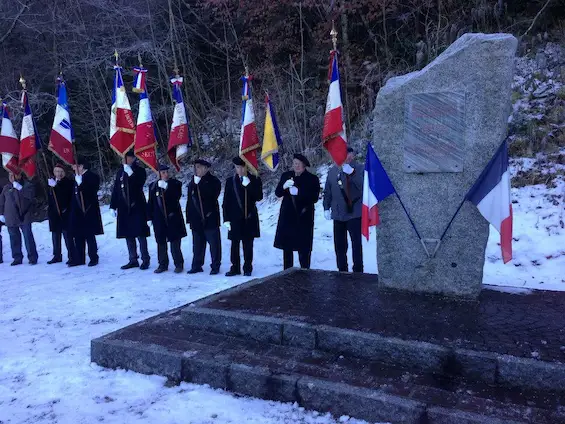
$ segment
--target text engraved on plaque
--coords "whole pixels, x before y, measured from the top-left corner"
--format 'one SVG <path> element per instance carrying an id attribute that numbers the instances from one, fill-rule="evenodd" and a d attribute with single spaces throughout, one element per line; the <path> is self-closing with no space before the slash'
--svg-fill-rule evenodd
<path id="1" fill-rule="evenodd" d="M 465 112 L 465 92 L 431 92 L 407 95 L 405 107 L 404 171 L 412 173 L 453 172 L 462 172 L 464 160 Z"/>

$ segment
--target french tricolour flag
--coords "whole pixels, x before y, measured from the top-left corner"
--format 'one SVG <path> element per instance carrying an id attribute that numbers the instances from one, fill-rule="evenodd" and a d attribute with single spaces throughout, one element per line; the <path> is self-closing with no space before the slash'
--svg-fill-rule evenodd
<path id="1" fill-rule="evenodd" d="M 73 143 L 74 139 L 74 135 L 70 117 L 68 102 L 68 95 L 66 85 L 62 78 L 58 78 L 58 101 L 48 147 L 53 153 L 66 163 L 70 165 L 74 164 Z"/>
<path id="2" fill-rule="evenodd" d="M 27 92 L 24 90 L 22 97 L 22 103 L 24 110 L 24 116 L 22 121 L 22 125 L 20 141 L 19 166 L 28 178 L 34 178 L 36 171 L 35 155 L 41 148 L 40 142 L 31 110 L 28 99 Z"/>
<path id="3" fill-rule="evenodd" d="M 184 79 L 178 75 L 171 79 L 171 83 L 173 84 L 173 99 L 175 103 L 174 107 L 167 152 L 171 162 L 175 167 L 177 171 L 180 171 L 179 161 L 188 154 L 188 149 L 192 144 L 192 143 L 185 106 L 183 99 L 181 87 Z"/>
<path id="4" fill-rule="evenodd" d="M 2 164 L 5 169 L 15 174 L 19 173 L 18 159 L 19 151 L 19 141 L 11 121 L 8 105 L 4 102 L 2 105 L 3 108 L 0 135 L 0 152 L 2 156 Z"/>
<path id="5" fill-rule="evenodd" d="M 324 146 L 336 164 L 341 167 L 347 156 L 347 143 L 345 123 L 343 117 L 344 116 L 340 90 L 340 79 L 338 65 L 338 55 L 335 50 L 331 52 L 329 73 L 328 77 L 330 84 L 327 99 L 322 138 Z"/>
<path id="6" fill-rule="evenodd" d="M 114 65 L 115 75 L 114 81 L 112 101 L 110 125 L 110 145 L 114 151 L 123 157 L 134 145 L 135 125 L 133 116 L 123 81 L 120 66 Z"/>
<path id="7" fill-rule="evenodd" d="M 251 77 L 247 75 L 242 78 L 243 82 L 242 95 L 242 116 L 240 138 L 239 155 L 242 160 L 246 163 L 248 168 L 254 175 L 258 175 L 258 164 L 257 151 L 260 147 L 255 121 L 250 82 Z"/>
<path id="8" fill-rule="evenodd" d="M 378 203 L 390 195 L 395 194 L 396 192 L 387 174 L 373 149 L 372 145 L 368 142 L 366 160 L 364 174 L 362 211 L 362 234 L 369 241 L 369 227 L 380 225 L 380 220 L 378 212 Z"/>
<path id="9" fill-rule="evenodd" d="M 507 142 L 504 141 L 495 154 L 474 185 L 466 195 L 466 199 L 475 204 L 483 216 L 500 234 L 502 255 L 504 264 L 512 260 L 512 207 L 510 190 L 511 186 L 510 181 L 510 175 L 508 167 L 508 159 Z"/>
<path id="10" fill-rule="evenodd" d="M 156 142 L 155 129 L 153 123 L 149 100 L 146 90 L 140 92 L 140 98 L 137 123 L 137 128 L 134 141 L 134 151 L 137 158 L 139 159 L 154 171 L 157 172 Z M 134 68 L 138 77 L 141 75 L 144 80 L 148 70 L 143 68 Z M 146 87 L 145 82 L 140 86 Z"/>

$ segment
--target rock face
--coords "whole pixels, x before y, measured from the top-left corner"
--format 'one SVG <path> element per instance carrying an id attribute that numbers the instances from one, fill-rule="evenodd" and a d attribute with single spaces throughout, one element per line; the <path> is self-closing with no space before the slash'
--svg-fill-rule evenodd
<path id="1" fill-rule="evenodd" d="M 508 118 L 511 111 L 511 86 L 513 78 L 517 39 L 509 34 L 464 34 L 434 61 L 420 71 L 391 79 L 379 92 L 374 113 L 374 148 L 421 236 L 431 254 L 434 250 L 438 240 L 465 196 L 506 136 Z M 379 281 L 383 286 L 406 290 L 438 293 L 475 299 L 481 289 L 486 245 L 489 234 L 489 225 L 471 203 L 465 202 L 434 256 L 428 256 L 396 196 L 391 196 L 378 204 L 381 223 L 377 231 Z"/>

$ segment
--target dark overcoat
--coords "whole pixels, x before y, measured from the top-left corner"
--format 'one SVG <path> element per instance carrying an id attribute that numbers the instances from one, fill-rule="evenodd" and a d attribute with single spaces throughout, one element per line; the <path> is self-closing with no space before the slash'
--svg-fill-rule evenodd
<path id="1" fill-rule="evenodd" d="M 66 177 L 59 180 L 54 188 L 49 188 L 48 205 L 49 230 L 52 232 L 60 233 L 69 229 L 70 210 L 73 193 L 73 181 Z"/>
<path id="2" fill-rule="evenodd" d="M 82 184 L 78 186 L 75 181 L 71 205 L 71 210 L 69 224 L 69 229 L 72 236 L 77 237 L 86 237 L 94 235 L 100 235 L 104 233 L 103 228 L 98 197 L 98 193 L 100 186 L 100 179 L 98 175 L 89 170 L 83 174 Z M 82 200 L 84 200 L 84 212 L 82 208 Z"/>
<path id="3" fill-rule="evenodd" d="M 293 170 L 283 173 L 275 192 L 277 197 L 282 197 L 282 201 L 277 228 L 275 236 L 274 247 L 279 249 L 296 251 L 303 250 L 312 250 L 313 241 L 314 217 L 315 203 L 318 201 L 320 192 L 320 182 L 317 176 L 305 170 L 300 176 L 296 176 Z M 292 196 L 288 190 L 283 188 L 284 183 L 291 178 L 294 180 L 294 184 L 298 189 L 298 195 Z"/>
<path id="4" fill-rule="evenodd" d="M 33 222 L 33 202 L 35 195 L 35 187 L 33 183 L 27 180 L 19 180 L 20 184 L 22 185 L 22 189 L 18 190 L 14 188 L 12 183 L 5 185 L 0 195 L 0 215 L 4 215 L 6 227 L 18 227 L 25 224 L 29 224 Z"/>
<path id="5" fill-rule="evenodd" d="M 226 180 L 222 207 L 224 222 L 230 222 L 232 228 L 228 233 L 228 240 L 240 240 L 260 237 L 259 217 L 256 205 L 256 202 L 263 200 L 263 191 L 261 179 L 252 175 L 248 175 L 250 182 L 247 187 L 243 187 L 241 178 L 236 174 Z"/>
<path id="6" fill-rule="evenodd" d="M 180 199 L 182 195 L 182 182 L 172 178 L 167 181 L 168 185 L 166 190 L 161 189 L 156 182 L 152 183 L 149 189 L 148 214 L 148 219 L 152 221 L 156 242 L 161 243 L 175 241 L 187 236 L 187 232 L 180 205 Z"/>
<path id="7" fill-rule="evenodd" d="M 188 191 L 186 209 L 186 221 L 194 231 L 199 231 L 207 230 L 219 228 L 220 224 L 220 217 L 218 197 L 221 191 L 221 182 L 217 177 L 208 172 L 201 180 L 199 184 L 195 184 L 193 178 L 188 185 Z"/>
<path id="8" fill-rule="evenodd" d="M 147 222 L 147 203 L 143 189 L 146 179 L 146 171 L 135 163 L 131 165 L 133 173 L 130 177 L 124 170 L 123 167 L 117 172 L 110 202 L 110 209 L 117 210 L 117 228 L 116 235 L 118 239 L 127 238 L 147 237 L 151 234 Z"/>

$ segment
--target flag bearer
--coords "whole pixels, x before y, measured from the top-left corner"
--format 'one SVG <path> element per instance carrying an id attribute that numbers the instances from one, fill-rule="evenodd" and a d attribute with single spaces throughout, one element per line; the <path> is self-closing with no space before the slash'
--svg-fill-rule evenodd
<path id="1" fill-rule="evenodd" d="M 68 259 L 67 264 L 74 261 L 75 248 L 72 238 L 69 234 L 69 221 L 70 209 L 73 193 L 73 181 L 66 177 L 63 165 L 59 163 L 54 167 L 53 172 L 54 177 L 48 180 L 49 189 L 48 207 L 49 229 L 52 234 L 53 250 L 53 258 L 46 263 L 51 264 L 62 262 L 62 251 L 61 240 L 63 237 L 67 250 Z"/>

